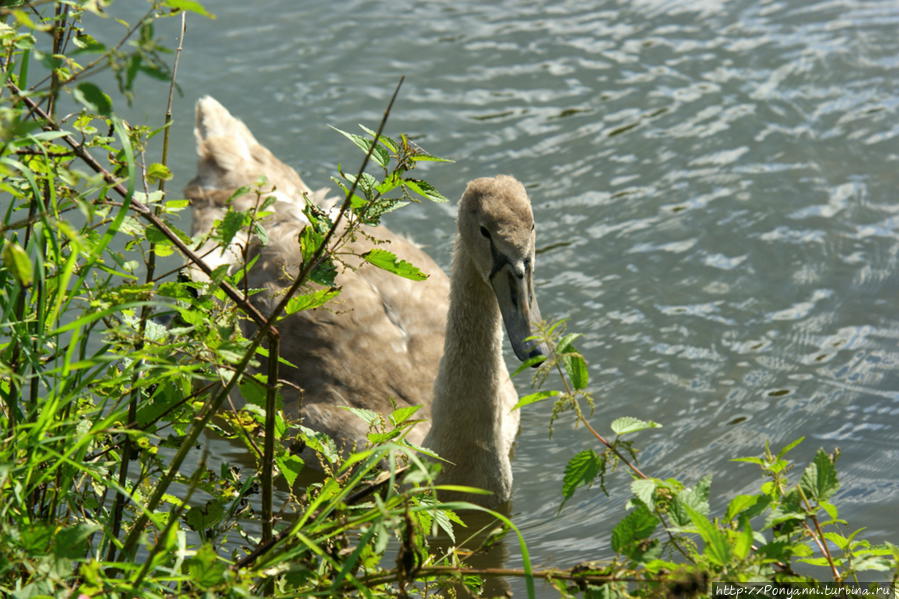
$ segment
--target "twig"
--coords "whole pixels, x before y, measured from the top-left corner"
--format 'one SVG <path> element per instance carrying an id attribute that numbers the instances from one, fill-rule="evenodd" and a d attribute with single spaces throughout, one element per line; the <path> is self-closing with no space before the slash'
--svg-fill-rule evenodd
<path id="1" fill-rule="evenodd" d="M 609 442 L 597 431 L 592 426 L 584 415 L 575 396 L 575 392 L 570 383 L 561 366 L 561 360 L 553 347 L 552 353 L 555 354 L 555 367 L 565 387 L 566 394 L 572 398 L 577 418 L 597 440 L 611 451 L 636 474 L 639 478 L 648 479 L 649 477 L 642 472 L 617 449 L 613 444 Z"/>
<path id="2" fill-rule="evenodd" d="M 338 228 L 351 204 L 351 199 L 355 193 L 358 183 L 361 179 L 384 128 L 400 89 L 404 81 L 404 77 L 401 77 L 385 110 L 373 140 L 362 162 L 357 175 L 354 179 L 332 227 L 328 231 L 312 258 L 304 263 L 295 281 L 272 312 L 266 324 L 270 326 L 274 323 L 284 310 L 290 300 L 312 271 L 318 264 L 334 233 Z"/>
<path id="3" fill-rule="evenodd" d="M 180 63 L 180 59 L 183 51 L 183 43 L 186 32 L 186 20 L 187 12 L 182 10 L 179 35 L 178 40 L 178 45 L 175 50 L 175 56 L 173 61 L 172 72 L 168 93 L 163 125 L 164 129 L 163 134 L 163 141 L 161 157 L 161 164 L 168 166 L 169 145 L 171 127 L 173 120 L 173 112 L 174 92 L 176 85 L 176 78 Z M 160 178 L 158 186 L 159 191 L 165 191 L 165 179 Z"/>
<path id="4" fill-rule="evenodd" d="M 155 557 L 163 547 L 164 542 L 173 526 L 178 523 L 183 512 L 186 506 L 188 506 L 194 492 L 199 485 L 205 466 L 208 453 L 208 446 L 205 446 L 197 468 L 191 478 L 187 493 L 183 501 L 176 508 L 172 510 L 165 528 L 159 535 L 156 542 L 150 551 L 149 555 L 145 558 L 144 563 L 136 578 L 131 584 L 132 590 L 137 591 L 149 571 Z"/>
<path id="5" fill-rule="evenodd" d="M 617 458 L 628 466 L 637 477 L 645 480 L 650 478 L 628 459 L 611 443 L 606 440 L 590 423 L 583 413 L 577 400 L 573 389 L 561 366 L 559 357 L 552 343 L 549 344 L 555 357 L 555 367 L 565 387 L 566 393 L 572 398 L 577 418 L 594 437 L 603 445 L 615 454 Z M 691 563 L 695 563 L 694 558 L 683 548 L 669 529 L 667 518 L 657 507 L 653 506 L 653 510 L 663 524 L 671 544 Z"/>

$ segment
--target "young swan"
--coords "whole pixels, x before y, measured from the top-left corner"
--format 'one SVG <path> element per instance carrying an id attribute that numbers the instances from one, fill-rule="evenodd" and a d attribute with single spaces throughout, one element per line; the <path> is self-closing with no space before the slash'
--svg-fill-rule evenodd
<path id="1" fill-rule="evenodd" d="M 297 312 L 279 321 L 282 355 L 295 366 L 282 366 L 281 377 L 292 383 L 282 388 L 286 410 L 294 416 L 296 408 L 305 425 L 330 435 L 343 448 L 366 443 L 367 425 L 342 406 L 371 409 L 387 416 L 397 406 L 422 405 L 416 416 L 425 420 L 409 432 L 409 441 L 420 444 L 431 428 L 425 444 L 447 459 L 441 482 L 483 487 L 494 495 L 467 497 L 475 502 L 499 507 L 510 498 L 512 478 L 509 455 L 518 427 L 518 413 L 509 411 L 518 399 L 503 361 L 502 318 L 516 354 L 522 360 L 542 351 L 526 341 L 539 314 L 533 292 L 534 220 L 525 188 L 510 176 L 472 180 L 460 201 L 457 239 L 451 281 L 421 248 L 384 227 L 363 227 L 365 234 L 349 244 L 342 260 L 350 266 L 336 276 L 342 293 L 324 308 Z M 259 310 L 268 313 L 289 287 L 301 264 L 296 235 L 308 224 L 301 213 L 306 200 L 328 209 L 325 193 L 311 193 L 298 174 L 258 142 L 247 127 L 210 96 L 197 102 L 196 140 L 199 159 L 197 174 L 184 192 L 191 202 L 194 236 L 206 235 L 229 206 L 249 211 L 258 200 L 254 192 L 234 197 L 235 190 L 244 186 L 254 189 L 261 175 L 267 180 L 263 195 L 277 198 L 266 221 L 268 244 L 239 234 L 224 252 L 212 251 L 213 242 L 201 251 L 211 263 L 240 268 L 247 248 L 250 258 L 258 258 L 247 277 L 249 288 L 265 290 L 251 297 Z M 426 281 L 411 281 L 370 266 L 349 254 L 370 250 L 367 234 L 382 241 L 384 248 L 431 274 Z"/>
<path id="2" fill-rule="evenodd" d="M 524 187 L 511 176 L 475 179 L 468 184 L 460 201 L 458 211 L 458 235 L 455 243 L 444 351 L 434 389 L 431 429 L 423 443 L 447 460 L 439 482 L 479 487 L 492 492 L 492 497 L 470 496 L 462 498 L 494 506 L 504 505 L 511 497 L 512 479 L 510 455 L 519 424 L 519 412 L 511 410 L 518 398 L 503 361 L 502 320 L 517 358 L 523 360 L 543 354 L 543 349 L 527 340 L 540 317 L 533 287 L 533 270 L 535 258 L 535 227 L 531 205 Z"/>

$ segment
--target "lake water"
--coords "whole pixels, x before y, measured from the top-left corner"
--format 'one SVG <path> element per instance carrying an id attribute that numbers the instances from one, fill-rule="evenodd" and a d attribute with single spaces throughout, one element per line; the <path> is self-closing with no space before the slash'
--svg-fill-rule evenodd
<path id="1" fill-rule="evenodd" d="M 540 247 L 568 243 L 538 256 L 538 293 L 543 316 L 568 319 L 591 366 L 592 390 L 599 402 L 592 422 L 606 432 L 611 419 L 624 415 L 657 420 L 665 427 L 636 437 L 645 473 L 692 482 L 712 472 L 713 510 L 760 482 L 753 467 L 728 458 L 760 454 L 767 439 L 775 448 L 806 435 L 794 456 L 804 464 L 820 448 L 841 448 L 839 514 L 874 541 L 899 540 L 899 368 L 899 273 L 899 5 L 894 0 L 825 2 L 744 0 L 579 2 L 322 2 L 221 0 L 207 3 L 217 20 L 191 18 L 179 80 L 185 95 L 177 101 L 174 158 L 179 190 L 193 173 L 192 104 L 202 94 L 212 94 L 246 121 L 259 139 L 300 172 L 312 187 L 327 185 L 336 164 L 358 165 L 359 153 L 327 126 L 375 125 L 400 75 L 407 77 L 387 132 L 408 132 L 425 148 L 457 163 L 430 168 L 425 175 L 452 199 L 476 176 L 509 172 L 525 182 L 535 207 Z M 575 452 L 594 445 L 563 416 L 550 439 L 546 430 L 549 404 L 526 408 L 516 457 L 514 509 L 536 565 L 568 567 L 583 560 L 610 557 L 609 532 L 624 514 L 628 475 L 613 477 L 608 498 L 595 489 L 580 492 L 558 513 L 562 468 Z M 415 237 L 446 267 L 454 225 L 452 205 L 421 205 L 390 216 L 388 226 Z M 162 87 L 147 83 L 133 110 L 138 118 L 158 118 Z M 510 545 L 507 566 L 521 565 L 517 550 Z"/>

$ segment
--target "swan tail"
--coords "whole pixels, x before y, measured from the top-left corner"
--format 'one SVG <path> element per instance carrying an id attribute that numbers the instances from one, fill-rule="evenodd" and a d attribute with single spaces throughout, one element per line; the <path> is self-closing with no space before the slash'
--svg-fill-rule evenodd
<path id="1" fill-rule="evenodd" d="M 188 185 L 188 189 L 199 188 L 206 190 L 217 190 L 231 193 L 240 187 L 261 185 L 262 192 L 276 194 L 279 200 L 300 204 L 305 196 L 311 192 L 296 171 L 279 160 L 269 150 L 259 143 L 245 124 L 234 116 L 221 104 L 210 96 L 204 96 L 196 103 L 196 121 L 194 131 L 198 155 L 197 174 Z"/>

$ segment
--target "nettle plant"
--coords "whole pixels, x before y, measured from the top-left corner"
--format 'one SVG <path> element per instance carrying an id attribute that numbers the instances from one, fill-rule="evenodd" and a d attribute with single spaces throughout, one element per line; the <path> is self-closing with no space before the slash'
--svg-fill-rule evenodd
<path id="1" fill-rule="evenodd" d="M 518 407 L 554 398 L 550 424 L 564 412 L 573 412 L 577 424 L 584 426 L 600 444 L 601 451 L 590 448 L 579 451 L 568 462 L 562 480 L 560 510 L 577 489 L 595 484 L 607 495 L 608 476 L 621 465 L 626 466 L 631 476 L 628 514 L 612 529 L 611 546 L 618 558 L 609 562 L 586 562 L 577 569 L 580 574 L 597 577 L 574 584 L 557 582 L 560 592 L 583 591 L 589 596 L 615 597 L 657 596 L 661 584 L 670 594 L 706 595 L 711 581 L 832 582 L 858 582 L 860 573 L 878 572 L 895 583 L 899 574 L 899 547 L 889 542 L 876 545 L 860 537 L 864 528 L 851 530 L 831 498 L 840 487 L 835 466 L 840 450 L 830 454 L 820 449 L 798 477 L 791 477 L 795 465 L 784 457 L 805 439 L 797 439 L 776 453 L 766 444 L 762 456 L 736 458 L 732 461 L 757 465 L 766 479 L 755 494 L 739 494 L 730 500 L 724 513 L 714 517 L 710 509 L 711 474 L 690 486 L 677 479 L 649 477 L 636 466 L 637 449 L 626 436 L 662 425 L 629 417 L 617 418 L 610 426 L 615 436 L 608 440 L 588 421 L 596 402 L 588 390 L 589 374 L 587 363 L 573 344 L 579 334 L 566 334 L 564 321 L 544 326 L 538 337 L 555 349 L 533 376 L 534 387 L 542 387 L 553 373 L 563 385 L 558 390 L 540 390 L 520 399 Z"/>

